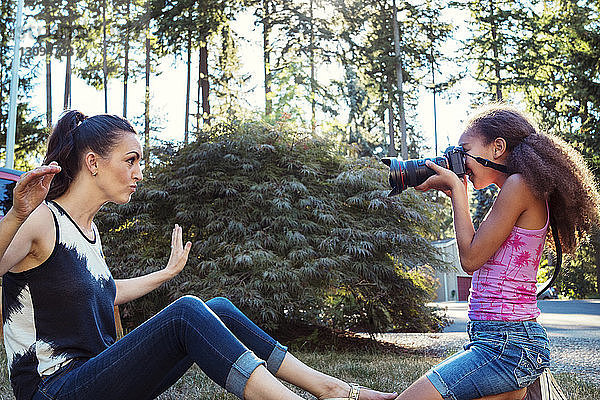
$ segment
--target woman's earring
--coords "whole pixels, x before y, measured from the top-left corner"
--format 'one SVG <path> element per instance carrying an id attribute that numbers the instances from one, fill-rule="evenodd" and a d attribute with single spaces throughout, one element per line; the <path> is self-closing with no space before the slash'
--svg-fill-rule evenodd
<path id="1" fill-rule="evenodd" d="M 92 173 L 92 177 L 93 175 L 94 177 L 97 175 L 97 171 L 95 171 Z"/>

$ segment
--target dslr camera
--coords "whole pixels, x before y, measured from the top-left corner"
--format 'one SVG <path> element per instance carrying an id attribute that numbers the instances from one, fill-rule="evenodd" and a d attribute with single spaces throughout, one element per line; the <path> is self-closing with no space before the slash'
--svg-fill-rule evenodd
<path id="1" fill-rule="evenodd" d="M 431 158 L 413 159 L 404 161 L 394 157 L 385 157 L 380 160 L 390 168 L 389 175 L 389 182 L 392 189 L 388 196 L 398 195 L 407 188 L 417 186 L 423 183 L 426 179 L 435 174 L 435 172 L 425 164 L 426 160 L 430 160 L 440 166 L 451 170 L 461 179 L 466 173 L 466 160 L 467 154 L 461 146 L 450 146 L 444 151 L 444 155 L 439 157 Z"/>

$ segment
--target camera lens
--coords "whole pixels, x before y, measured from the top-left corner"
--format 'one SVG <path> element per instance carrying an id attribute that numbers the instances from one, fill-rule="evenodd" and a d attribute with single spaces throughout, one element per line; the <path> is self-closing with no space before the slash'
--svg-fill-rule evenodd
<path id="1" fill-rule="evenodd" d="M 403 161 L 396 158 L 387 157 L 380 160 L 390 168 L 389 175 L 389 182 L 392 189 L 390 196 L 399 194 L 408 187 L 412 187 L 420 185 L 429 177 L 435 174 L 433 170 L 426 166 L 426 160 L 430 160 L 435 163 L 445 168 L 448 168 L 448 163 L 446 157 L 442 157 L 418 159 Z"/>

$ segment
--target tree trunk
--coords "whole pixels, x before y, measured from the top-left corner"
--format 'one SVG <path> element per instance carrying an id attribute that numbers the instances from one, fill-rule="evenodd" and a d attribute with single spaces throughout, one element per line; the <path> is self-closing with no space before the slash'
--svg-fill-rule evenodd
<path id="1" fill-rule="evenodd" d="M 199 64 L 198 73 L 197 89 L 196 120 L 196 133 L 199 134 L 200 130 L 201 109 L 202 97 L 202 67 L 201 69 L 202 61 L 202 47 L 205 46 L 201 43 L 198 53 L 198 66 Z"/>
<path id="2" fill-rule="evenodd" d="M 65 79 L 64 100 L 64 109 L 67 110 L 70 108 L 71 102 L 71 57 L 68 53 L 66 57 L 65 75 Z M 70 46 L 70 40 L 67 40 L 68 46 Z M 69 50 L 66 51 L 69 52 Z"/>
<path id="3" fill-rule="evenodd" d="M 269 37 L 271 29 L 271 24 L 269 16 L 271 11 L 269 7 L 270 0 L 263 0 L 263 48 L 264 70 L 265 102 L 265 115 L 268 120 L 272 113 L 271 83 L 272 77 L 270 69 L 270 46 Z"/>
<path id="4" fill-rule="evenodd" d="M 65 50 L 67 55 L 67 60 L 65 63 L 65 94 L 63 100 L 63 109 L 68 110 L 71 106 L 71 37 L 73 34 L 73 28 L 71 23 L 71 19 L 73 14 L 71 7 L 71 0 L 67 0 L 67 13 L 68 11 L 67 19 L 68 23 L 67 32 L 67 41 Z"/>
<path id="5" fill-rule="evenodd" d="M 106 0 L 104 0 L 102 10 L 102 18 L 103 40 L 103 79 L 104 101 L 104 112 L 108 114 L 108 102 L 107 81 L 107 73 L 108 75 L 107 66 L 107 48 L 106 25 Z"/>
<path id="6" fill-rule="evenodd" d="M 490 19 L 492 39 L 492 43 L 493 59 L 496 78 L 496 101 L 502 101 L 501 80 L 500 70 L 499 53 L 497 41 L 497 24 L 494 18 L 495 9 L 494 0 L 490 0 Z"/>
<path id="7" fill-rule="evenodd" d="M 130 37 L 130 8 L 131 0 L 127 0 L 126 7 L 126 24 L 124 50 L 124 60 L 123 83 L 123 117 L 126 118 L 127 116 L 127 99 L 128 83 L 129 61 L 129 53 L 130 43 L 129 45 Z"/>
<path id="8" fill-rule="evenodd" d="M 202 106 L 203 122 L 206 124 L 210 124 L 210 116 L 209 93 L 208 58 L 207 43 L 203 43 L 205 44 L 200 48 L 200 73 L 202 92 Z"/>
<path id="9" fill-rule="evenodd" d="M 397 12 L 396 1 L 393 0 L 393 19 L 394 41 L 394 45 L 396 60 L 397 90 L 398 92 L 398 109 L 400 120 L 401 146 L 401 156 L 405 161 L 408 157 L 407 136 L 406 129 L 404 105 L 403 84 L 403 72 L 400 49 L 400 40 L 399 27 L 397 17 Z M 390 152 L 397 154 L 396 150 L 390 147 Z M 390 138 L 390 146 L 394 145 L 393 138 Z"/>
<path id="10" fill-rule="evenodd" d="M 311 111 L 311 129 L 313 136 L 316 129 L 316 93 L 315 70 L 315 61 L 314 50 L 315 46 L 314 39 L 314 25 L 313 12 L 314 0 L 310 0 L 310 58 L 311 78 L 310 89 Z"/>
<path id="11" fill-rule="evenodd" d="M 191 68 L 191 51 L 192 43 L 191 32 L 192 31 L 188 30 L 187 47 L 187 70 L 186 93 L 185 115 L 184 138 L 184 143 L 187 144 L 189 140 L 189 124 L 190 102 L 190 90 Z"/>
<path id="12" fill-rule="evenodd" d="M 50 18 L 48 15 L 46 22 L 46 63 L 46 107 L 47 105 L 46 114 L 46 125 L 48 128 L 52 128 L 52 91 L 51 74 L 52 46 L 50 41 L 51 29 L 51 25 Z"/>
<path id="13" fill-rule="evenodd" d="M 72 11 L 70 5 L 70 0 L 67 0 L 68 20 L 68 26 L 66 46 L 65 78 L 64 95 L 63 108 L 66 110 L 71 107 L 71 44 L 72 28 L 71 23 L 71 19 Z"/>
<path id="14" fill-rule="evenodd" d="M 146 49 L 145 60 L 145 110 L 144 115 L 145 119 L 144 132 L 144 152 L 146 156 L 146 162 L 150 162 L 150 115 L 149 117 L 150 109 L 150 50 L 151 46 L 149 29 L 150 21 L 149 8 L 150 0 L 147 0 L 146 4 L 147 12 L 146 30 L 145 51 Z"/>
<path id="15" fill-rule="evenodd" d="M 397 151 L 395 147 L 395 141 L 394 122 L 393 101 L 393 97 L 392 86 L 390 83 L 388 86 L 388 130 L 390 143 L 389 144 L 388 157 L 397 157 Z M 402 158 L 406 159 L 405 157 Z"/>

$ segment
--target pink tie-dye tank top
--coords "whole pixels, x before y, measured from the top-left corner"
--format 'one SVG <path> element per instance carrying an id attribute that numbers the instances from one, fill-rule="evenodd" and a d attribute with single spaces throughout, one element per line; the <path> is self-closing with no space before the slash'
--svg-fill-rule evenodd
<path id="1" fill-rule="evenodd" d="M 530 230 L 515 226 L 505 241 L 491 258 L 479 269 L 473 273 L 469 299 L 469 308 L 468 315 L 470 320 L 522 321 L 536 318 L 540 313 L 537 303 L 536 292 L 537 272 L 545 241 L 549 220 L 549 213 L 546 224 L 541 230 Z"/>

